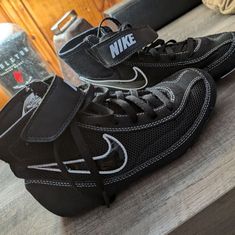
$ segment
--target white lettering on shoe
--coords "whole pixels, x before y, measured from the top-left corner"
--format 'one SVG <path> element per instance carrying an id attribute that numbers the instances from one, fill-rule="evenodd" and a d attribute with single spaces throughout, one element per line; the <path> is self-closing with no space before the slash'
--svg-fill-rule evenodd
<path id="1" fill-rule="evenodd" d="M 133 33 L 129 33 L 131 34 L 127 34 L 127 35 L 122 37 L 116 41 L 112 44 L 110 46 L 110 51 L 113 59 L 128 48 L 137 43 L 136 42 L 136 41 L 134 37 Z"/>

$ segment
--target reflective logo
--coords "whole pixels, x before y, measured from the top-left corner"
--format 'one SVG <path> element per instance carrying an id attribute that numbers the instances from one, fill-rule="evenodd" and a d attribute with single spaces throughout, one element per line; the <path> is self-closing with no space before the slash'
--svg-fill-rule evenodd
<path id="1" fill-rule="evenodd" d="M 143 71 L 137 67 L 134 67 L 132 68 L 135 74 L 132 78 L 125 80 L 100 80 L 94 79 L 96 80 L 90 79 L 88 79 L 84 77 L 80 77 L 81 80 L 87 83 L 91 83 L 95 85 L 103 86 L 111 88 L 126 90 L 131 90 L 129 89 L 137 90 L 142 89 L 147 86 L 148 82 L 148 78 L 147 77 Z"/>
<path id="2" fill-rule="evenodd" d="M 113 59 L 128 48 L 137 43 L 136 42 L 136 41 L 134 37 L 133 33 L 129 33 L 131 34 L 128 34 L 122 37 L 116 41 L 112 44 L 110 46 L 110 51 Z"/>
<path id="3" fill-rule="evenodd" d="M 106 142 L 108 147 L 106 152 L 104 154 L 97 156 L 92 157 L 93 160 L 98 162 L 104 160 L 108 160 L 112 157 L 114 152 L 118 154 L 119 158 L 122 162 L 122 164 L 118 167 L 116 169 L 99 171 L 100 174 L 112 174 L 116 173 L 120 171 L 126 166 L 128 158 L 127 152 L 125 148 L 122 143 L 112 136 L 107 134 L 103 134 L 103 138 Z M 79 164 L 84 163 L 85 159 L 80 158 L 80 159 L 65 161 L 63 163 L 67 168 L 68 172 L 74 174 L 90 174 L 90 170 L 83 170 L 71 169 L 72 164 L 73 166 L 77 164 L 79 169 Z M 61 171 L 58 167 L 57 163 L 48 163 L 50 164 L 46 164 L 34 165 L 28 166 L 29 169 L 41 170 L 55 172 L 61 172 Z"/>

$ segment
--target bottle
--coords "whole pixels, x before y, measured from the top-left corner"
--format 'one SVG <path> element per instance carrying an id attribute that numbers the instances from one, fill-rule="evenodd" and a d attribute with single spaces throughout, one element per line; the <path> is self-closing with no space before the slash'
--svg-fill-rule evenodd
<path id="1" fill-rule="evenodd" d="M 85 19 L 78 17 L 77 12 L 76 14 L 75 10 L 72 10 L 68 12 L 57 21 L 51 28 L 51 30 L 54 34 L 53 39 L 56 50 L 58 52 L 62 46 L 72 38 L 77 35 L 92 27 Z M 59 59 L 62 73 L 64 79 L 68 81 L 74 85 L 77 86 L 81 83 L 78 76 L 63 60 Z"/>
<path id="2" fill-rule="evenodd" d="M 35 80 L 40 80 L 51 76 L 52 72 L 48 68 L 47 64 L 43 61 L 39 55 L 33 47 L 32 44 L 27 35 L 18 25 L 10 23 L 1 23 L 0 26 L 0 85 L 0 111 L 10 98 L 26 85 Z"/>

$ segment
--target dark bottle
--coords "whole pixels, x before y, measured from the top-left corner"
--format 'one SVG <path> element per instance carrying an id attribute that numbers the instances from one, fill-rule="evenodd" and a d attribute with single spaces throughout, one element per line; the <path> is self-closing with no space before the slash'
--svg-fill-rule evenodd
<path id="1" fill-rule="evenodd" d="M 10 23 L 0 23 L 0 30 L 1 33 L 0 38 L 0 110 L 12 96 L 29 83 L 34 80 L 38 80 L 45 79 L 53 73 L 49 70 L 45 60 L 44 62 L 33 46 L 27 35 L 18 25 Z"/>

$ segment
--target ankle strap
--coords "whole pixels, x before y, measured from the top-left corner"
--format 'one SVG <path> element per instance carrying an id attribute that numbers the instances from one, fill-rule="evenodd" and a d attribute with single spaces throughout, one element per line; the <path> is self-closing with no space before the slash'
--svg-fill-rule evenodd
<path id="1" fill-rule="evenodd" d="M 72 121 L 78 111 L 82 106 L 85 96 L 80 89 L 73 88 L 61 79 L 55 76 L 48 90 L 42 99 L 41 103 L 32 116 L 22 131 L 21 136 L 25 141 L 30 142 L 51 142 L 58 138 L 64 131 Z"/>

